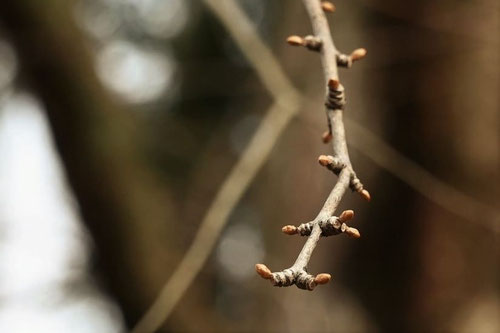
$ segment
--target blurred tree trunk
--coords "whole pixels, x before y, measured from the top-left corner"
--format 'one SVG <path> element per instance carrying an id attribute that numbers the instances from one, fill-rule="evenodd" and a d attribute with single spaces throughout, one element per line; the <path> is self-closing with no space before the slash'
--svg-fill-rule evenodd
<path id="1" fill-rule="evenodd" d="M 167 222 L 171 217 L 170 200 L 161 183 L 154 179 L 145 167 L 139 149 L 140 130 L 128 112 L 114 102 L 103 90 L 95 75 L 92 60 L 85 41 L 73 22 L 73 2 L 64 0 L 33 1 L 4 1 L 0 3 L 0 15 L 3 27 L 16 49 L 20 64 L 22 77 L 40 98 L 46 110 L 58 150 L 62 159 L 69 181 L 77 198 L 81 215 L 95 243 L 96 268 L 105 285 L 106 290 L 117 300 L 123 311 L 128 325 L 135 323 L 166 278 L 172 266 L 167 245 L 174 236 Z"/>
<path id="2" fill-rule="evenodd" d="M 377 116 L 385 117 L 386 129 L 382 135 L 397 149 L 449 184 L 481 201 L 493 206 L 498 195 L 498 188 L 487 184 L 498 183 L 498 116 L 498 98 L 492 98 L 498 90 L 498 45 L 483 37 L 476 24 L 489 27 L 488 31 L 498 31 L 498 12 L 486 11 L 488 0 L 483 5 L 452 1 L 447 3 L 415 2 L 409 9 L 405 3 L 394 1 L 369 1 L 369 7 L 373 12 L 368 18 L 371 26 L 366 29 L 374 42 L 367 47 L 380 63 L 373 76 L 382 82 L 376 89 L 384 97 L 383 104 L 372 110 Z M 471 221 L 461 219 L 417 194 L 403 183 L 388 175 L 382 179 L 383 183 L 375 187 L 373 204 L 369 212 L 370 220 L 362 230 L 364 238 L 359 247 L 345 260 L 346 282 L 368 309 L 381 332 L 408 332 L 477 331 L 483 326 L 467 326 L 475 307 L 479 309 L 480 302 L 489 302 L 498 291 L 495 234 Z M 460 26 L 471 27 L 466 34 L 460 29 L 447 29 L 445 22 L 461 22 Z M 482 318 L 485 323 L 492 319 L 485 312 Z"/>

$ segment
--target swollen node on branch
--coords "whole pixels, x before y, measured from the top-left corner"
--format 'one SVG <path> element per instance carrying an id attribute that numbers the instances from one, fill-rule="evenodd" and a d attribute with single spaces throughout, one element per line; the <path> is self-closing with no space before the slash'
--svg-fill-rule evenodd
<path id="1" fill-rule="evenodd" d="M 287 43 L 293 46 L 303 46 L 312 51 L 320 51 L 322 46 L 322 43 L 320 38 L 310 35 L 304 36 L 306 37 L 301 37 L 296 35 L 292 35 L 287 38 Z"/>
<path id="2" fill-rule="evenodd" d="M 345 166 L 345 164 L 341 162 L 342 161 L 338 158 L 333 156 L 327 155 L 320 155 L 318 159 L 319 164 L 325 167 L 334 173 L 338 175 Z"/>
<path id="3" fill-rule="evenodd" d="M 326 100 L 325 105 L 328 109 L 337 110 L 343 110 L 346 103 L 346 101 L 343 87 L 337 79 L 330 79 L 328 82 L 328 92 Z"/>
<path id="4" fill-rule="evenodd" d="M 359 238 L 360 234 L 358 230 L 350 227 L 344 222 L 349 220 L 353 218 L 354 214 L 353 210 L 349 210 L 343 212 L 340 217 L 332 216 L 326 220 L 312 221 L 305 223 L 300 224 L 298 227 L 290 226 L 285 227 L 294 227 L 289 229 L 295 231 L 289 234 L 298 234 L 301 236 L 310 236 L 312 232 L 315 225 L 319 225 L 321 232 L 320 237 L 326 237 L 338 235 L 342 233 L 345 233 L 350 236 L 355 238 Z"/>
<path id="5" fill-rule="evenodd" d="M 348 55 L 341 53 L 337 53 L 336 56 L 337 65 L 341 67 L 345 67 L 350 68 L 352 67 L 353 62 L 360 60 L 365 57 L 367 52 L 366 49 L 362 48 L 358 48 L 353 51 L 350 55 Z"/>

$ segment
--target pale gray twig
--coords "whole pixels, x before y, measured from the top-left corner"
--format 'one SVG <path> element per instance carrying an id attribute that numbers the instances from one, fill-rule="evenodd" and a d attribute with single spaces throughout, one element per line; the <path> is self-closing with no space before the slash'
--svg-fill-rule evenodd
<path id="1" fill-rule="evenodd" d="M 339 54 L 333 42 L 329 26 L 320 1 L 316 0 L 302 0 L 308 13 L 313 27 L 314 37 L 309 37 L 308 40 L 314 40 L 317 47 L 312 49 L 319 52 L 321 58 L 325 82 L 326 100 L 326 110 L 329 128 L 328 140 L 332 139 L 333 156 L 320 156 L 319 163 L 340 175 L 337 182 L 319 213 L 313 221 L 308 223 L 313 226 L 308 239 L 304 245 L 294 265 L 284 270 L 272 273 L 264 264 L 256 264 L 257 273 L 262 277 L 271 281 L 273 285 L 281 287 L 295 285 L 302 289 L 313 290 L 317 284 L 327 283 L 331 278 L 329 274 L 322 273 L 316 276 L 308 274 L 307 267 L 313 251 L 322 234 L 326 235 L 326 229 L 329 221 L 338 219 L 333 216 L 348 186 L 362 194 L 369 201 L 370 196 L 357 177 L 352 167 L 348 152 L 343 119 L 342 115 L 345 102 L 343 87 L 339 84 L 337 63 Z M 307 47 L 307 39 L 296 36 L 292 36 L 287 39 L 289 44 L 297 46 L 302 45 Z M 339 232 L 346 232 L 359 237 L 359 233 L 356 229 L 347 227 L 339 222 L 336 226 Z M 293 226 L 285 226 L 283 231 L 287 233 L 285 228 L 293 229 Z"/>

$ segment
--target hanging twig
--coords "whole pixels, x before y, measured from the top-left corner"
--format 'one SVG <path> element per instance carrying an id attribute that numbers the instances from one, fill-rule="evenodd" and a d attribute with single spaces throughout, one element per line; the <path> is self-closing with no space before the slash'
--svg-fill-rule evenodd
<path id="1" fill-rule="evenodd" d="M 191 245 L 172 275 L 163 287 L 156 299 L 133 329 L 132 333 L 151 332 L 157 330 L 173 310 L 175 306 L 201 270 L 212 251 L 229 215 L 240 199 L 255 176 L 267 159 L 274 145 L 291 120 L 298 112 L 303 102 L 301 94 L 297 92 L 283 72 L 280 65 L 269 49 L 254 31 L 254 27 L 246 15 L 234 1 L 205 0 L 206 5 L 212 10 L 228 29 L 231 35 L 244 54 L 253 65 L 264 85 L 270 92 L 274 100 L 273 104 L 269 109 L 240 158 L 224 181 L 202 220 Z"/>
<path id="2" fill-rule="evenodd" d="M 279 135 L 303 104 L 304 97 L 295 90 L 288 77 L 284 75 L 278 62 L 269 49 L 262 41 L 248 18 L 234 0 L 203 0 L 221 21 L 240 48 L 276 102 L 267 112 L 266 118 L 262 121 L 251 142 L 242 156 L 256 156 L 257 160 L 249 164 L 253 167 L 248 168 L 248 160 L 244 163 L 237 163 L 216 196 L 201 224 L 189 250 L 164 286 L 154 302 L 141 319 L 132 332 L 151 332 L 157 330 L 170 315 L 176 305 L 202 268 L 213 248 L 215 243 L 227 220 L 228 216 L 267 157 L 270 149 L 279 137 Z M 414 174 L 399 172 L 401 179 L 434 201 L 434 197 L 427 193 L 434 191 L 431 182 L 426 190 L 421 186 L 417 186 L 409 180 L 418 179 Z M 392 173 L 397 174 L 399 165 L 395 166 L 374 159 L 375 162 Z M 378 149 L 377 142 L 381 142 L 384 147 L 390 147 L 378 137 L 373 147 L 357 147 L 366 155 L 368 149 Z M 266 148 L 260 147 L 257 156 L 249 153 L 261 143 L 259 138 L 267 137 Z M 328 274 L 319 274 L 316 278 L 315 284 L 327 283 L 330 278 Z M 331 3 L 321 2 L 324 11 L 333 12 L 335 7 Z M 461 200 L 460 205 L 464 207 L 475 208 L 469 200 Z M 333 138 L 329 129 L 323 136 L 325 143 Z M 435 201 L 453 213 L 449 203 L 443 204 L 439 201 Z M 495 209 L 489 209 L 498 220 L 499 214 Z M 285 232 L 296 227 L 285 226 L 283 232 Z M 414 170 L 424 170 L 415 164 Z M 405 158 L 400 153 L 394 152 L 400 158 Z M 360 124 L 349 121 L 362 129 Z M 468 219 L 474 223 L 478 219 Z M 268 126 L 278 124 L 276 128 Z M 338 66 L 343 66 L 338 59 Z M 356 231 L 351 235 L 356 238 Z M 336 186 L 343 183 L 339 181 Z M 228 197 L 233 199 L 225 201 Z M 276 135 L 266 136 L 271 133 Z M 446 200 L 446 196 L 440 199 Z M 342 219 L 342 213 L 338 219 Z"/>
<path id="3" fill-rule="evenodd" d="M 353 217 L 353 211 L 345 211 L 338 217 L 333 216 L 345 192 L 348 187 L 357 192 L 366 200 L 370 201 L 370 195 L 356 176 L 349 158 L 342 115 L 345 104 L 344 88 L 339 82 L 337 65 L 351 67 L 353 61 L 361 59 L 366 54 L 366 50 L 362 49 L 355 50 L 350 56 L 345 55 L 338 52 L 333 42 L 327 20 L 323 11 L 331 12 L 334 7 L 329 2 L 316 0 L 303 0 L 304 4 L 312 22 L 314 36 L 307 36 L 303 38 L 293 35 L 286 40 L 290 45 L 303 46 L 320 54 L 324 73 L 326 96 L 325 104 L 328 123 L 328 132 L 323 135 L 324 142 L 332 141 L 333 151 L 333 156 L 319 156 L 319 163 L 338 175 L 338 180 L 319 213 L 313 221 L 301 225 L 297 228 L 293 226 L 285 226 L 282 231 L 290 235 L 296 233 L 309 237 L 294 264 L 288 269 L 273 273 L 263 264 L 256 264 L 256 271 L 262 277 L 271 281 L 273 285 L 281 287 L 295 284 L 298 288 L 312 290 L 319 284 L 327 283 L 331 278 L 329 274 L 324 273 L 314 276 L 307 273 L 307 266 L 314 250 L 321 236 L 337 235 L 344 232 L 356 238 L 360 236 L 359 231 L 346 225 L 346 221 Z"/>

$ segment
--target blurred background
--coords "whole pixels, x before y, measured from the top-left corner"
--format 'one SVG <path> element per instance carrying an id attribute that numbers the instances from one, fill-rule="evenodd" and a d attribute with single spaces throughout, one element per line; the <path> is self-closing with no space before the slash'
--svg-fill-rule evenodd
<path id="1" fill-rule="evenodd" d="M 329 16 L 336 46 L 346 54 L 361 46 L 368 50 L 367 58 L 339 72 L 347 94 L 347 137 L 354 168 L 373 198 L 369 204 L 347 192 L 339 209 L 352 209 L 357 213 L 352 225 L 359 229 L 363 238 L 354 240 L 341 236 L 321 240 L 308 267 L 312 273 L 331 272 L 333 280 L 311 292 L 290 288 L 274 288 L 255 274 L 254 263 L 264 262 L 275 271 L 291 266 L 306 239 L 286 236 L 279 231 L 283 225 L 304 223 L 315 217 L 337 179 L 317 165 L 317 155 L 331 153 L 331 147 L 322 143 L 319 136 L 326 128 L 321 64 L 318 55 L 283 43 L 289 34 L 308 35 L 312 29 L 301 1 L 237 0 L 296 87 L 308 100 L 275 143 L 272 153 L 231 214 L 208 261 L 159 331 L 164 332 L 500 332 L 498 216 L 474 214 L 465 217 L 420 193 L 390 170 L 402 167 L 390 157 L 383 166 L 374 156 L 382 156 L 359 129 L 360 125 L 451 187 L 470 196 L 464 203 L 499 210 L 500 4 L 495 0 L 398 1 L 392 0 L 338 0 L 336 12 Z M 225 28 L 201 0 L 20 0 L 0 2 L 0 332 L 129 332 L 151 304 L 188 249 L 202 219 L 225 177 L 235 165 L 274 100 Z M 412 183 L 419 183 L 421 176 L 410 176 Z M 423 185 L 432 196 L 434 186 Z"/>

